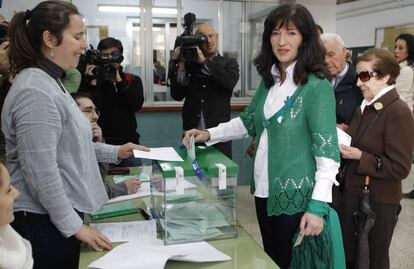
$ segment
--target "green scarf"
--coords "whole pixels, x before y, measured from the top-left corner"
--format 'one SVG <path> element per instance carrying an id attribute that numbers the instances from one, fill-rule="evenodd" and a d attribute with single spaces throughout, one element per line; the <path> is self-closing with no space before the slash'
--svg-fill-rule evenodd
<path id="1" fill-rule="evenodd" d="M 324 218 L 325 227 L 319 236 L 305 236 L 300 245 L 293 247 L 290 269 L 300 269 L 304 268 L 311 269 L 345 269 L 345 258 L 342 237 L 341 229 L 337 213 L 325 202 L 318 201 L 312 199 L 309 203 L 306 212 Z M 298 232 L 294 237 L 293 243 L 295 242 L 298 234 Z"/>

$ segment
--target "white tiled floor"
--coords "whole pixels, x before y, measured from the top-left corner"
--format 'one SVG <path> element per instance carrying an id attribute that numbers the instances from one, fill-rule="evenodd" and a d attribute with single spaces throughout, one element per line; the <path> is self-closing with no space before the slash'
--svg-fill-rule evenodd
<path id="1" fill-rule="evenodd" d="M 391 269 L 410 269 L 414 268 L 414 199 L 403 199 L 401 203 L 403 208 L 398 221 L 394 234 L 390 250 L 391 264 Z M 238 190 L 238 219 L 251 236 L 262 246 L 261 237 L 257 222 L 254 204 L 254 197 L 250 193 L 249 186 L 240 186 Z M 403 192 L 410 191 L 413 187 L 414 179 L 414 169 L 412 169 L 408 178 L 403 181 Z"/>

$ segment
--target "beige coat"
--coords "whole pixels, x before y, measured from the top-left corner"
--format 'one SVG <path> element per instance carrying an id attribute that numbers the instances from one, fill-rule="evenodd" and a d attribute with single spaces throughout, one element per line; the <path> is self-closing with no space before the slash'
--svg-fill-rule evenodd
<path id="1" fill-rule="evenodd" d="M 414 87 L 414 73 L 413 69 L 409 66 L 408 67 L 407 61 L 406 61 L 399 63 L 400 67 L 400 75 L 397 77 L 396 82 L 396 88 L 399 94 L 401 99 L 408 105 L 411 111 L 413 111 L 413 107 Z"/>

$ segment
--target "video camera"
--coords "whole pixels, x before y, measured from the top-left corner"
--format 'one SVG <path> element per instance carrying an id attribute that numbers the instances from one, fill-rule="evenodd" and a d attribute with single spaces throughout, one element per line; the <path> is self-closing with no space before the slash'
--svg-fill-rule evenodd
<path id="1" fill-rule="evenodd" d="M 0 23 L 0 44 L 6 41 L 8 41 L 8 35 L 9 27 L 9 23 L 5 21 Z"/>
<path id="2" fill-rule="evenodd" d="M 79 60 L 79 66 L 81 66 L 83 70 L 86 68 L 86 64 L 90 65 L 94 65 L 96 66 L 92 71 L 93 76 L 92 79 L 97 79 L 98 84 L 99 83 L 106 80 L 109 81 L 114 81 L 116 74 L 116 68 L 111 64 L 117 63 L 121 63 L 124 58 L 122 54 L 115 52 L 111 54 L 104 54 L 99 51 L 94 49 L 92 45 L 90 45 L 90 48 L 83 54 Z"/>
<path id="3" fill-rule="evenodd" d="M 175 47 L 181 47 L 180 52 L 181 61 L 188 62 L 197 62 L 197 46 L 199 46 L 206 42 L 207 42 L 207 37 L 202 34 L 192 34 L 193 30 L 193 25 L 196 20 L 196 15 L 192 13 L 188 13 L 184 15 L 184 25 L 183 23 L 184 30 L 182 34 L 176 38 Z"/>

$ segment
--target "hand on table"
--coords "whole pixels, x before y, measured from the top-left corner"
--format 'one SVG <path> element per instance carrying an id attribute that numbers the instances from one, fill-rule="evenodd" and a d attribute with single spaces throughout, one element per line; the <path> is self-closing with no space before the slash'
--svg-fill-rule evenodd
<path id="1" fill-rule="evenodd" d="M 74 235 L 77 239 L 85 243 L 86 243 L 96 251 L 108 250 L 112 250 L 112 245 L 110 240 L 98 230 L 92 227 L 90 227 L 86 225 L 82 225 L 80 230 Z"/>

